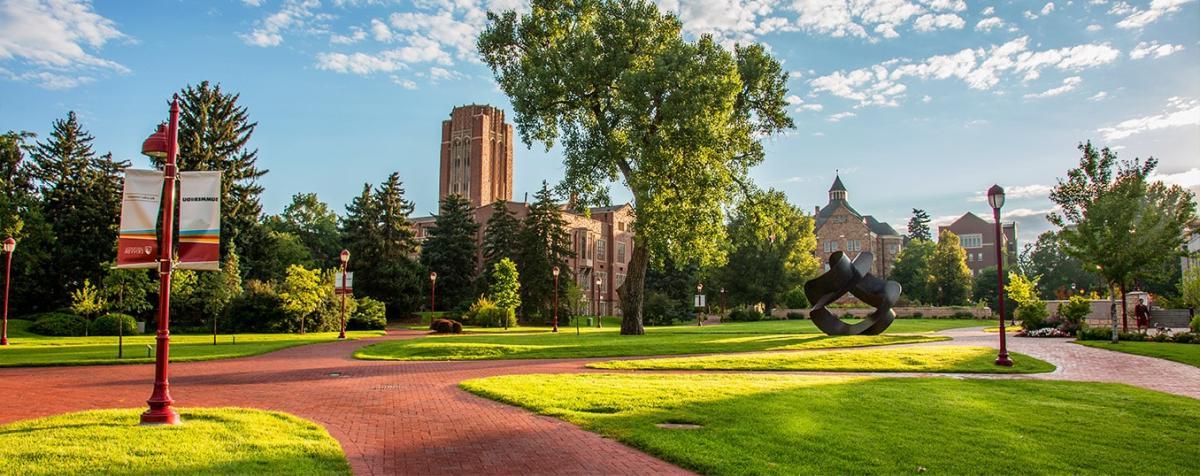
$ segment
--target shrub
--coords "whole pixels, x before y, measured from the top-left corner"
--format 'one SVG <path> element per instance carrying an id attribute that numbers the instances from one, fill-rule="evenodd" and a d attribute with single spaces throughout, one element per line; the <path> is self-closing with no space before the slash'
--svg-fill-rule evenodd
<path id="1" fill-rule="evenodd" d="M 485 327 L 513 327 L 517 325 L 516 317 L 514 310 L 499 307 L 486 297 L 480 297 L 464 314 L 463 319 L 469 324 Z"/>
<path id="2" fill-rule="evenodd" d="M 1111 329 L 1102 327 L 1094 327 L 1082 326 L 1077 332 L 1077 339 L 1082 340 L 1111 340 Z"/>
<path id="3" fill-rule="evenodd" d="M 1192 318 L 1189 325 L 1191 332 L 1195 332 L 1200 333 L 1200 314 Z"/>
<path id="4" fill-rule="evenodd" d="M 781 301 L 788 309 L 803 309 L 808 308 L 810 304 L 808 299 L 804 292 L 803 286 L 797 286 L 783 294 Z"/>
<path id="5" fill-rule="evenodd" d="M 45 313 L 29 327 L 29 331 L 39 335 L 50 336 L 81 336 L 85 335 L 88 328 L 88 322 L 83 318 L 74 314 L 60 313 Z"/>
<path id="6" fill-rule="evenodd" d="M 136 322 L 133 317 L 125 314 L 115 313 L 111 313 L 100 317 L 93 321 L 90 331 L 90 335 L 105 336 L 115 336 L 119 334 L 128 335 L 136 335 L 137 331 Z"/>
<path id="7" fill-rule="evenodd" d="M 258 281 L 248 281 L 242 294 L 232 300 L 226 311 L 225 326 L 234 332 L 293 332 L 298 330 L 298 322 L 290 318 L 282 309 L 283 302 L 272 284 Z"/>
<path id="8" fill-rule="evenodd" d="M 381 330 L 385 328 L 387 323 L 386 316 L 386 307 L 384 303 L 367 297 L 357 299 L 357 308 L 353 314 L 349 317 L 347 324 L 347 328 L 351 330 Z"/>
<path id="9" fill-rule="evenodd" d="M 1030 331 L 1051 326 L 1046 321 L 1049 314 L 1044 303 L 1039 300 L 1019 304 L 1015 314 L 1015 317 L 1022 322 L 1022 326 L 1026 331 Z"/>
<path id="10" fill-rule="evenodd" d="M 654 326 L 669 325 L 676 319 L 680 317 L 681 313 L 678 307 L 678 303 L 667 295 L 660 292 L 651 291 L 646 293 L 644 302 L 643 313 L 646 324 Z"/>
<path id="11" fill-rule="evenodd" d="M 789 311 L 786 315 L 786 320 L 803 320 L 807 318 L 804 312 Z"/>
<path id="12" fill-rule="evenodd" d="M 431 329 L 438 333 L 453 333 L 457 334 L 462 332 L 462 324 L 456 321 L 445 319 L 437 319 L 431 324 Z"/>
<path id="13" fill-rule="evenodd" d="M 924 317 L 923 313 L 919 311 L 917 311 L 912 313 L 911 318 L 916 319 L 920 319 Z"/>
<path id="14" fill-rule="evenodd" d="M 736 308 L 731 311 L 728 317 L 728 320 L 734 322 L 754 322 L 762 320 L 763 314 L 756 309 L 748 308 Z"/>
<path id="15" fill-rule="evenodd" d="M 1187 333 L 1181 333 L 1174 336 L 1174 342 L 1184 344 L 1200 344 L 1200 333 L 1192 332 Z"/>
<path id="16" fill-rule="evenodd" d="M 1081 296 L 1072 296 L 1068 302 L 1059 305 L 1058 310 L 1059 315 L 1063 320 L 1077 325 L 1082 322 L 1091 312 L 1091 305 L 1088 299 Z"/>
<path id="17" fill-rule="evenodd" d="M 950 316 L 951 319 L 974 319 L 975 315 L 970 312 L 966 311 L 957 311 Z"/>

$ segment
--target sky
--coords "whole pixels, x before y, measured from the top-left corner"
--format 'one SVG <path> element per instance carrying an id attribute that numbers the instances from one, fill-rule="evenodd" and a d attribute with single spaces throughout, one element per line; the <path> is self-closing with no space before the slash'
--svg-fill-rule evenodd
<path id="1" fill-rule="evenodd" d="M 657 0 L 661 9 L 678 14 L 688 39 L 711 33 L 723 44 L 764 43 L 789 73 L 789 111 L 797 128 L 766 140 L 767 159 L 751 172 L 758 185 L 783 190 L 794 204 L 809 212 L 824 204 L 835 173 L 840 173 L 855 208 L 903 230 L 913 208 L 926 209 L 938 226 L 966 213 L 991 214 L 982 193 L 995 182 L 1009 190 L 1005 219 L 1018 221 L 1022 243 L 1048 229 L 1049 189 L 1079 160 L 1078 143 L 1087 141 L 1116 150 L 1121 158 L 1158 158 L 1158 179 L 1200 191 L 1200 0 L 1101 0 L 969 2 L 958 0 Z M 267 213 L 279 213 L 295 193 L 313 192 L 340 213 L 365 182 L 376 183 L 398 170 L 419 216 L 436 210 L 440 125 L 454 106 L 475 103 L 511 108 L 474 49 L 474 40 L 485 24 L 487 11 L 527 10 L 523 0 L 160 0 L 156 1 L 0 0 L 0 130 L 26 130 L 45 138 L 55 120 L 74 110 L 95 138 L 95 149 L 148 168 L 139 144 L 166 117 L 168 97 L 183 86 L 208 80 L 237 95 L 258 125 L 251 142 L 265 168 L 263 205 Z M 560 150 L 518 144 L 515 154 L 515 200 L 562 176 Z"/>

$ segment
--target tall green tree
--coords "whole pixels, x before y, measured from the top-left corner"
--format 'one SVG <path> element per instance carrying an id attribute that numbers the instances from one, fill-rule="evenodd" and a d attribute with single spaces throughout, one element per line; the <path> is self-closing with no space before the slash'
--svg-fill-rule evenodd
<path id="1" fill-rule="evenodd" d="M 563 299 L 570 283 L 576 278 L 565 261 L 574 254 L 571 245 L 571 240 L 561 208 L 555 203 L 554 196 L 547 183 L 543 182 L 541 189 L 535 193 L 535 200 L 530 206 L 529 212 L 518 234 L 519 240 L 516 261 L 520 271 L 521 296 L 524 309 L 523 318 L 528 319 L 535 315 L 547 323 L 553 316 L 554 279 L 552 271 L 555 266 L 559 267 L 558 291 L 561 317 L 564 309 L 575 309 L 574 304 Z"/>
<path id="2" fill-rule="evenodd" d="M 641 334 L 644 278 L 651 256 L 712 266 L 725 262 L 725 211 L 749 182 L 747 171 L 764 159 L 760 139 L 793 127 L 785 101 L 787 74 L 763 46 L 754 44 L 726 49 L 706 34 L 693 41 L 684 40 L 679 19 L 646 0 L 533 0 L 529 13 L 510 11 L 489 15 L 488 25 L 478 39 L 478 49 L 512 103 L 522 141 L 531 146 L 536 140 L 549 148 L 559 139 L 563 140 L 565 175 L 559 189 L 578 197 L 577 205 L 608 203 L 610 183 L 619 183 L 631 192 L 636 217 L 634 246 L 625 283 L 618 290 L 623 304 L 622 334 Z"/>
<path id="3" fill-rule="evenodd" d="M 405 190 L 398 173 L 392 173 L 386 180 L 373 190 L 370 184 L 364 184 L 361 194 L 348 205 L 346 216 L 342 223 L 343 244 L 351 253 L 350 271 L 355 272 L 356 291 L 385 303 L 389 318 L 399 318 L 419 309 L 426 296 L 424 269 L 411 257 L 416 254 L 417 242 L 409 219 L 414 207 L 405 197 Z"/>
<path id="4" fill-rule="evenodd" d="M 1060 179 L 1049 196 L 1062 210 L 1048 215 L 1050 222 L 1060 228 L 1059 235 L 1064 243 L 1067 254 L 1081 261 L 1086 269 L 1095 268 L 1109 286 L 1116 287 L 1124 296 L 1133 280 L 1151 275 L 1162 268 L 1164 261 L 1178 259 L 1187 227 L 1196 220 L 1196 206 L 1193 194 L 1182 187 L 1148 179 L 1158 164 L 1155 158 L 1118 161 L 1116 154 L 1107 148 L 1097 150 L 1088 142 L 1078 146 L 1082 154 L 1079 166 L 1068 171 L 1066 179 Z M 1124 324 L 1127 328 L 1127 309 L 1123 307 Z"/>
<path id="5" fill-rule="evenodd" d="M 739 203 L 727 227 L 732 249 L 727 263 L 721 271 L 724 288 L 733 302 L 747 304 L 764 303 L 768 310 L 773 309 L 784 293 L 800 285 L 815 274 L 820 265 L 814 254 L 816 244 L 813 219 L 788 202 L 784 193 L 774 190 L 756 193 Z M 720 291 L 709 286 L 711 296 Z"/>
<path id="6" fill-rule="evenodd" d="M 514 312 L 521 304 L 519 274 L 516 264 L 510 258 L 501 258 L 491 269 L 492 279 L 488 294 L 496 306 Z"/>
<path id="7" fill-rule="evenodd" d="M 43 215 L 54 219 L 49 223 L 56 238 L 50 264 L 54 274 L 68 284 L 55 286 L 61 293 L 57 302 L 64 302 L 66 290 L 78 286 L 84 279 L 98 284 L 106 273 L 105 267 L 115 255 L 122 182 L 121 172 L 129 162 L 113 160 L 111 154 L 97 155 L 92 148 L 93 136 L 84 130 L 74 112 L 69 112 L 66 119 L 54 121 L 52 132 L 46 141 L 37 143 L 31 151 L 42 200 Z"/>
<path id="8" fill-rule="evenodd" d="M 60 279 L 56 274 L 44 272 L 52 267 L 51 260 L 56 241 L 51 224 L 45 219 L 42 202 L 35 182 L 36 167 L 25 155 L 30 146 L 29 140 L 35 137 L 32 133 L 10 131 L 0 136 L 0 185 L 3 189 L 0 195 L 0 232 L 4 237 L 11 236 L 19 243 L 13 258 L 10 292 L 10 308 L 13 316 L 51 310 L 65 303 Z"/>
<path id="9" fill-rule="evenodd" d="M 504 259 L 515 260 L 519 247 L 521 222 L 509 208 L 506 200 L 498 200 L 492 204 L 491 215 L 484 230 L 483 239 L 483 247 L 484 269 L 493 269 L 496 263 Z"/>
<path id="10" fill-rule="evenodd" d="M 1040 294 L 1043 299 L 1063 299 L 1072 294 L 1094 291 L 1103 292 L 1104 287 L 1094 269 L 1086 269 L 1081 261 L 1067 253 L 1065 245 L 1057 232 L 1049 231 L 1041 233 L 1035 242 L 1024 247 L 1019 260 L 1022 273 L 1041 277 L 1038 283 Z"/>
<path id="11" fill-rule="evenodd" d="M 292 196 L 292 200 L 280 214 L 268 217 L 266 223 L 268 228 L 277 231 L 289 233 L 297 237 L 307 249 L 315 267 L 330 267 L 340 265 L 339 257 L 341 249 L 341 236 L 338 226 L 339 217 L 325 203 L 320 201 L 315 193 L 299 193 Z"/>
<path id="12" fill-rule="evenodd" d="M 970 269 L 967 265 L 965 249 L 961 245 L 959 237 L 948 231 L 943 231 L 929 259 L 928 268 L 929 275 L 926 286 L 927 292 L 931 299 L 931 303 L 939 306 L 968 304 L 972 294 L 974 284 Z"/>
<path id="13" fill-rule="evenodd" d="M 1183 304 L 1192 309 L 1200 308 L 1200 267 L 1193 266 L 1183 273 L 1178 288 Z"/>
<path id="14" fill-rule="evenodd" d="M 476 234 L 480 226 L 474 221 L 470 204 L 465 197 L 455 194 L 444 197 L 433 227 L 429 229 L 429 235 L 421 248 L 421 262 L 429 270 L 438 274 L 437 284 L 438 308 L 443 309 L 464 309 L 474 301 L 474 285 L 478 265 L 477 256 Z"/>
<path id="15" fill-rule="evenodd" d="M 932 236 L 931 231 L 929 226 L 930 218 L 927 212 L 923 209 L 913 208 L 912 211 L 913 216 L 909 220 L 907 228 L 908 232 L 906 237 L 910 240 L 919 240 L 932 241 Z"/>
<path id="16" fill-rule="evenodd" d="M 282 308 L 296 323 L 299 333 L 305 334 L 307 326 L 307 322 L 318 309 L 323 299 L 322 288 L 322 282 L 320 270 L 309 269 L 296 265 L 288 266 L 285 278 L 280 289 L 279 296 L 282 302 Z"/>
<path id="17" fill-rule="evenodd" d="M 907 301 L 926 304 L 933 302 L 933 296 L 928 293 L 929 262 L 937 246 L 931 241 L 917 239 L 908 243 L 900 253 L 889 277 L 900 284 L 902 289 L 902 295 Z"/>
<path id="18" fill-rule="evenodd" d="M 180 107 L 178 167 L 185 171 L 222 171 L 221 209 L 221 252 L 223 257 L 229 252 L 229 243 L 235 242 L 252 268 L 259 257 L 270 251 L 257 248 L 270 243 L 252 236 L 263 231 L 259 226 L 262 211 L 260 197 L 265 188 L 257 181 L 269 171 L 257 167 L 257 150 L 249 148 L 249 143 L 258 123 L 250 121 L 247 107 L 237 104 L 241 95 L 224 92 L 220 86 L 203 81 L 196 85 L 188 85 L 179 92 Z M 161 169 L 164 159 L 152 158 L 152 163 Z"/>
<path id="19" fill-rule="evenodd" d="M 150 278 L 151 271 L 144 269 L 123 269 L 114 267 L 109 269 L 102 282 L 102 293 L 108 304 L 108 310 L 133 316 L 143 316 L 155 307 L 150 300 L 151 295 L 157 294 L 157 283 Z"/>

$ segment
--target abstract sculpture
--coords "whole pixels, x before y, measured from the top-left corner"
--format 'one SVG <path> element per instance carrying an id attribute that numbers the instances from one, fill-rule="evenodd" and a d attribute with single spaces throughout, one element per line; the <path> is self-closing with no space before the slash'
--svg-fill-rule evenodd
<path id="1" fill-rule="evenodd" d="M 844 253 L 839 251 L 832 254 L 828 260 L 829 268 L 825 273 L 807 282 L 804 287 L 806 296 L 813 305 L 810 316 L 815 325 L 828 335 L 878 335 L 888 328 L 895 318 L 892 307 L 897 301 L 902 290 L 899 283 L 882 279 L 869 273 L 873 258 L 872 253 L 862 252 L 853 263 Z M 877 309 L 857 324 L 847 324 L 825 308 L 846 294 L 850 293 L 863 302 Z"/>

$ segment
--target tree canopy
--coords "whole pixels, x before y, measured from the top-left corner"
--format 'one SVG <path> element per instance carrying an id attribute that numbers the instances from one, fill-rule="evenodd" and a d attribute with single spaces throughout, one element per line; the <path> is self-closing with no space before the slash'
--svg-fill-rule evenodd
<path id="1" fill-rule="evenodd" d="M 929 258 L 928 270 L 929 274 L 926 293 L 931 299 L 931 303 L 939 306 L 968 304 L 972 294 L 974 284 L 971 272 L 966 263 L 966 253 L 957 235 L 948 231 L 943 231 L 939 236 L 938 242 Z"/>
<path id="2" fill-rule="evenodd" d="M 728 262 L 721 272 L 724 287 L 734 303 L 751 304 L 764 303 L 768 309 L 774 308 L 784 293 L 800 285 L 815 274 L 821 264 L 813 253 L 816 247 L 813 219 L 797 207 L 790 204 L 783 192 L 769 190 L 751 195 L 748 199 L 740 201 L 728 225 L 731 248 Z"/>
<path id="3" fill-rule="evenodd" d="M 910 240 L 919 240 L 932 241 L 932 236 L 931 231 L 929 226 L 930 218 L 927 212 L 923 209 L 913 208 L 912 211 L 913 216 L 910 219 L 907 226 L 907 238 Z"/>
<path id="4" fill-rule="evenodd" d="M 479 226 L 474 220 L 469 202 L 462 195 L 454 194 L 446 197 L 442 200 L 440 212 L 435 219 L 435 225 L 428 230 L 428 237 L 422 245 L 421 254 L 421 263 L 431 271 L 437 273 L 437 300 L 439 309 L 465 309 L 474 301 L 475 281 L 478 265 L 476 236 Z"/>

